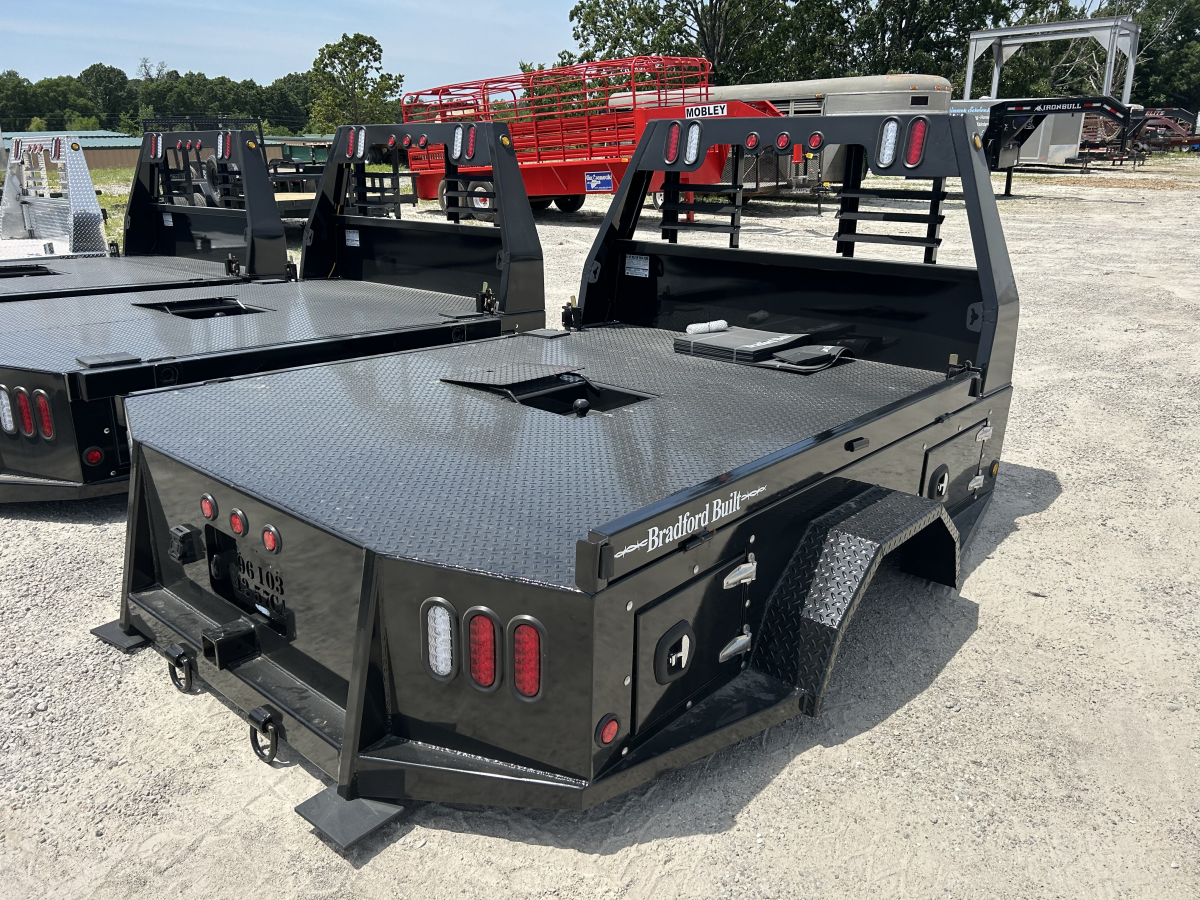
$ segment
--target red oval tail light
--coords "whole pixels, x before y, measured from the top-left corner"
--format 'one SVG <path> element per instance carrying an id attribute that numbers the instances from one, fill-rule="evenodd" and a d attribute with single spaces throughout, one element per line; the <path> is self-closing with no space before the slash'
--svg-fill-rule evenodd
<path id="1" fill-rule="evenodd" d="M 521 623 L 516 626 L 513 635 L 513 663 L 514 687 L 521 696 L 528 698 L 536 697 L 541 692 L 541 635 L 538 629 L 531 624 Z"/>
<path id="2" fill-rule="evenodd" d="M 47 440 L 52 440 L 55 435 L 55 429 L 52 411 L 48 396 L 43 390 L 35 390 L 33 397 L 37 418 L 37 422 L 41 436 Z"/>
<path id="3" fill-rule="evenodd" d="M 668 127 L 664 152 L 664 159 L 666 163 L 671 164 L 675 163 L 678 158 L 681 140 L 682 128 L 680 122 L 672 122 Z"/>
<path id="4" fill-rule="evenodd" d="M 233 509 L 230 515 L 230 526 L 235 535 L 242 536 L 246 534 L 248 527 L 248 523 L 244 513 L 237 509 Z"/>
<path id="5" fill-rule="evenodd" d="M 18 424 L 22 434 L 28 437 L 34 435 L 35 422 L 30 398 L 27 391 L 19 386 L 15 390 L 18 412 Z"/>
<path id="6" fill-rule="evenodd" d="M 491 688 L 496 682 L 496 653 L 497 643 L 496 626 L 488 616 L 476 613 L 470 620 L 468 628 L 469 636 L 470 674 L 473 681 L 480 687 Z"/>
<path id="7" fill-rule="evenodd" d="M 926 145 L 929 123 L 927 119 L 918 117 L 910 123 L 907 138 L 905 152 L 905 166 L 914 167 L 921 163 Z"/>

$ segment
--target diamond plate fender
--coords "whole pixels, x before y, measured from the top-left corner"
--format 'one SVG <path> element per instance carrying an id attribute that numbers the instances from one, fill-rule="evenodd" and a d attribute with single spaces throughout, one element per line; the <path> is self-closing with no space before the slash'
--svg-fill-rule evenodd
<path id="1" fill-rule="evenodd" d="M 876 486 L 812 521 L 767 600 L 759 640 L 752 659 L 752 666 L 804 691 L 800 711 L 817 716 L 843 633 L 884 556 L 898 551 L 900 566 L 913 574 L 956 587 L 958 577 L 959 533 L 941 503 L 913 495 Z"/>

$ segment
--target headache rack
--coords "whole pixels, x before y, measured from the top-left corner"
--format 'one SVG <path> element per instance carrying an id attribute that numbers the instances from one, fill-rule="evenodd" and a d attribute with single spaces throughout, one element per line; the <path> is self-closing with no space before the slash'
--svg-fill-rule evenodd
<path id="1" fill-rule="evenodd" d="M 508 129 L 503 123 L 443 123 L 343 126 L 337 131 L 305 231 L 300 272 L 305 279 L 345 278 L 370 280 L 477 298 L 477 310 L 502 315 L 505 329 L 539 327 L 545 306 L 541 249 Z M 446 222 L 402 219 L 402 205 L 412 202 L 412 194 L 404 190 L 407 174 L 399 169 L 400 154 L 413 149 L 439 154 L 442 177 L 460 187 L 446 190 Z M 458 172 L 461 164 L 482 175 L 489 189 L 468 194 Z M 367 170 L 372 158 L 391 164 L 391 173 Z M 463 225 L 468 215 L 492 224 Z M 462 202 L 469 196 L 479 205 L 472 209 Z"/>
<path id="2" fill-rule="evenodd" d="M 288 269 L 286 245 L 282 223 L 262 150 L 262 139 L 256 132 L 241 130 L 201 130 L 193 131 L 146 131 L 127 209 L 124 248 L 126 256 L 165 255 L 225 262 L 230 270 L 253 276 L 286 276 Z"/>
<path id="3" fill-rule="evenodd" d="M 13 138 L 0 207 L 0 260 L 50 256 L 102 256 L 107 254 L 103 211 L 99 205 L 84 153 L 77 138 L 71 135 L 32 140 Z M 50 184 L 50 164 L 56 167 L 57 185 Z"/>

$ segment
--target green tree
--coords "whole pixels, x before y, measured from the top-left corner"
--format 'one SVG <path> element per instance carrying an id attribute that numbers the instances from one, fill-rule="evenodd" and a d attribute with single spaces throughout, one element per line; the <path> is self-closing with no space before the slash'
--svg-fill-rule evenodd
<path id="1" fill-rule="evenodd" d="M 0 129 L 14 131 L 23 130 L 31 115 L 36 112 L 33 102 L 33 85 L 28 79 L 21 77 L 16 70 L 0 71 Z"/>
<path id="2" fill-rule="evenodd" d="M 785 0 L 579 0 L 569 13 L 574 38 L 583 50 L 584 58 L 615 58 L 648 54 L 702 56 L 712 62 L 716 83 L 735 83 L 755 77 L 773 81 L 771 66 L 780 54 L 762 51 L 783 42 L 781 30 L 789 18 L 791 5 Z"/>
<path id="3" fill-rule="evenodd" d="M 261 115 L 272 124 L 275 133 L 282 129 L 294 134 L 303 133 L 309 119 L 309 112 L 313 102 L 309 73 L 291 73 L 276 80 L 262 89 Z"/>
<path id="4" fill-rule="evenodd" d="M 115 125 L 123 113 L 129 111 L 133 99 L 126 73 L 119 68 L 100 63 L 96 63 L 82 70 L 78 77 L 78 81 L 91 101 L 96 114 L 108 127 Z"/>
<path id="5" fill-rule="evenodd" d="M 352 35 L 343 34 L 341 40 L 321 47 L 308 77 L 312 93 L 311 121 L 309 126 L 314 132 L 327 133 L 344 124 L 397 121 L 399 117 L 399 102 L 403 79 L 402 75 L 384 73 L 382 65 L 382 46 L 372 37 L 356 33 Z"/>
<path id="6" fill-rule="evenodd" d="M 40 117 L 34 116 L 29 122 L 24 130 L 31 132 L 44 132 L 50 130 L 45 120 Z"/>

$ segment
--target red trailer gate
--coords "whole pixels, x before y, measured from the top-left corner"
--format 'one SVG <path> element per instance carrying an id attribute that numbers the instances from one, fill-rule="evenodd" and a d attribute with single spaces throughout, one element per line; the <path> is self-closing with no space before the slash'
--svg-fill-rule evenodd
<path id="1" fill-rule="evenodd" d="M 405 123 L 503 120 L 510 128 L 527 191 L 535 208 L 546 208 L 553 200 L 565 211 L 579 210 L 588 194 L 613 194 L 647 122 L 652 118 L 757 115 L 778 114 L 765 103 L 761 109 L 739 102 L 708 104 L 711 64 L 702 58 L 652 56 L 592 62 L 456 84 L 406 94 L 402 100 Z M 423 199 L 437 199 L 444 166 L 441 151 L 429 152 L 409 149 L 409 168 L 423 174 L 417 178 L 417 194 Z M 690 177 L 695 183 L 719 181 L 727 150 L 720 150 Z M 487 208 L 486 199 L 471 202 L 477 208 Z M 491 187 L 480 181 L 477 188 L 485 193 Z M 469 175 L 469 166 L 459 170 Z"/>

